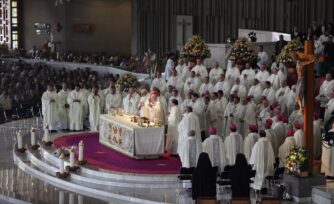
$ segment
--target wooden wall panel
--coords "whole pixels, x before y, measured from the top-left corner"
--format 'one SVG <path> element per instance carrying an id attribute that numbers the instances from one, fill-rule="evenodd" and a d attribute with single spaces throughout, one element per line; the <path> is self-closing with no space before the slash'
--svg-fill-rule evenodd
<path id="1" fill-rule="evenodd" d="M 137 35 L 136 50 L 132 53 L 139 53 L 141 56 L 146 49 L 151 48 L 161 55 L 167 51 L 175 51 L 176 47 L 176 15 L 189 15 L 193 16 L 193 26 L 194 34 L 200 34 L 205 41 L 209 43 L 224 43 L 228 36 L 236 37 L 238 28 L 265 30 L 271 30 L 287 32 L 291 32 L 295 25 L 306 31 L 308 26 L 314 21 L 320 22 L 325 18 L 334 22 L 333 16 L 334 5 L 333 0 L 134 0 L 137 18 L 133 18 L 138 21 L 134 35 Z"/>

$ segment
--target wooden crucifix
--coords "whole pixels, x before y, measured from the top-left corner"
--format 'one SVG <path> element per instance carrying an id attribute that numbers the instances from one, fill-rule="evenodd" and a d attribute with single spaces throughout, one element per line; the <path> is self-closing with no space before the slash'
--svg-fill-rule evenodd
<path id="1" fill-rule="evenodd" d="M 182 44 L 185 45 L 187 39 L 186 38 L 186 27 L 191 25 L 192 24 L 186 21 L 185 22 L 185 18 L 184 20 L 183 18 L 181 22 L 177 22 L 179 23 L 177 24 L 182 26 Z"/>
<path id="2" fill-rule="evenodd" d="M 303 103 L 303 105 L 299 104 L 303 110 L 304 120 L 304 146 L 305 146 L 309 156 L 309 173 L 313 173 L 313 144 L 314 140 L 313 125 L 314 107 L 315 103 L 315 86 L 314 65 L 314 61 L 324 61 L 324 56 L 314 56 L 314 41 L 305 41 L 304 49 L 304 53 L 298 53 L 299 59 L 307 61 L 304 67 L 298 67 L 298 62 L 297 66 L 298 80 L 300 80 L 300 75 L 303 74 L 303 82 L 301 82 L 304 87 L 304 101 L 299 101 L 299 103 Z M 303 68 L 302 73 L 301 73 L 299 69 Z"/>

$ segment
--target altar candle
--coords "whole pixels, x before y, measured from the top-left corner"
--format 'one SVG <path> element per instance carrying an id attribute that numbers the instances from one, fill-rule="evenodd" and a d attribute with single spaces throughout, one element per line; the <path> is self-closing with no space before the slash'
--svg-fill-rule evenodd
<path id="1" fill-rule="evenodd" d="M 59 158 L 60 159 L 59 168 L 60 174 L 63 174 L 64 172 L 64 154 L 62 153 Z"/>
<path id="2" fill-rule="evenodd" d="M 50 140 L 50 136 L 48 126 L 47 124 L 44 129 L 44 140 L 45 142 L 49 142 Z"/>
<path id="3" fill-rule="evenodd" d="M 70 167 L 74 167 L 75 160 L 74 155 L 74 148 L 73 145 L 70 149 Z"/>
<path id="4" fill-rule="evenodd" d="M 63 191 L 59 191 L 59 204 L 64 204 L 65 202 L 65 196 Z"/>
<path id="5" fill-rule="evenodd" d="M 74 195 L 75 194 L 71 193 L 69 195 L 69 204 L 74 204 L 75 203 L 74 200 Z"/>
<path id="6" fill-rule="evenodd" d="M 37 129 L 33 128 L 31 130 L 31 145 L 34 146 L 36 145 L 36 130 Z"/>
<path id="7" fill-rule="evenodd" d="M 84 144 L 82 140 L 81 140 L 79 144 L 79 154 L 78 159 L 79 161 L 83 161 L 84 157 L 83 156 L 84 148 Z"/>
<path id="8" fill-rule="evenodd" d="M 83 196 L 82 195 L 78 195 L 78 204 L 83 204 Z"/>
<path id="9" fill-rule="evenodd" d="M 22 149 L 23 147 L 23 135 L 21 131 L 18 131 L 17 134 L 18 145 L 18 149 Z"/>

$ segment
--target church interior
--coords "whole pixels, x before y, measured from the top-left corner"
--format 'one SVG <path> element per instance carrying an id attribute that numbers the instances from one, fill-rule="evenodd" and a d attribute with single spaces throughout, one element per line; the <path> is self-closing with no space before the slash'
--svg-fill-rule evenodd
<path id="1" fill-rule="evenodd" d="M 64 0 L 0 0 L 0 204 L 123 204 L 127 203 L 150 204 L 168 203 L 187 204 L 273 204 L 306 203 L 329 204 L 334 202 L 334 0 Z"/>

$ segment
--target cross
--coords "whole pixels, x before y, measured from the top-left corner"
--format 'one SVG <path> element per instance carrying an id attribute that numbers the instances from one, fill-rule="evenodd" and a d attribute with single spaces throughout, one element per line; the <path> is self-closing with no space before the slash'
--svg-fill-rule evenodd
<path id="1" fill-rule="evenodd" d="M 304 106 L 303 112 L 304 118 L 304 145 L 309 155 L 309 173 L 313 172 L 313 135 L 313 124 L 314 106 L 315 102 L 314 89 L 315 85 L 314 68 L 314 63 L 313 61 L 307 65 L 304 69 L 304 87 L 305 85 Z M 314 41 L 309 41 L 305 41 L 304 49 L 304 53 L 298 53 L 299 58 L 306 59 L 315 59 L 318 61 L 323 61 L 325 60 L 324 56 L 314 56 Z"/>
<path id="2" fill-rule="evenodd" d="M 191 23 L 185 21 L 185 19 L 182 19 L 182 22 L 177 22 L 179 23 L 177 24 L 182 26 L 182 44 L 184 45 L 186 42 L 186 27 L 191 25 Z"/>

